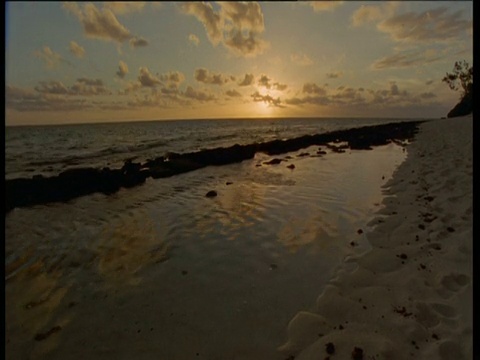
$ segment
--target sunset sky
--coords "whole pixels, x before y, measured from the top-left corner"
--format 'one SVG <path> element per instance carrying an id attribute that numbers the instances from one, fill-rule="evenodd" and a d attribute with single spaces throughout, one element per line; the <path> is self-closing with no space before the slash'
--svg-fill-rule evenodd
<path id="1" fill-rule="evenodd" d="M 443 117 L 458 102 L 460 94 L 451 90 L 441 80 L 447 71 L 451 73 L 455 60 L 473 60 L 473 40 L 472 35 L 473 1 L 388 2 L 327 1 L 323 2 L 91 2 L 11 2 L 6 5 L 6 125 L 196 118 L 295 117 Z"/>

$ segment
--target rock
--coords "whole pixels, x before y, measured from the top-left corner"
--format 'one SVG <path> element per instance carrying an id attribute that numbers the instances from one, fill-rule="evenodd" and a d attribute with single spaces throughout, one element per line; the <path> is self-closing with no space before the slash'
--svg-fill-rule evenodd
<path id="1" fill-rule="evenodd" d="M 275 158 L 269 161 L 263 163 L 265 164 L 268 165 L 275 165 L 280 164 L 283 160 L 281 159 Z"/>
<path id="2" fill-rule="evenodd" d="M 295 170 L 295 165 L 293 164 L 291 164 L 286 167 L 293 170 L 294 168 Z"/>
<path id="3" fill-rule="evenodd" d="M 327 354 L 332 355 L 335 353 L 335 347 L 333 343 L 330 342 L 325 345 L 326 346 L 326 350 Z"/>
<path id="4" fill-rule="evenodd" d="M 209 190 L 205 196 L 208 197 L 216 197 L 218 195 L 216 191 L 214 190 L 210 190 L 210 192 Z"/>
<path id="5" fill-rule="evenodd" d="M 227 181 L 226 184 L 227 186 L 233 184 L 233 182 Z"/>
<path id="6" fill-rule="evenodd" d="M 352 352 L 352 359 L 355 360 L 363 360 L 363 349 L 357 347 L 356 346 Z"/>
<path id="7" fill-rule="evenodd" d="M 119 169 L 111 169 L 107 167 L 102 169 L 88 168 L 81 168 L 66 170 L 57 176 L 45 177 L 36 175 L 32 178 L 22 178 L 5 180 L 5 214 L 16 207 L 23 207 L 54 202 L 65 202 L 78 197 L 98 192 L 108 195 L 116 192 L 123 187 L 128 188 L 143 184 L 148 177 L 157 178 L 163 178 L 191 171 L 212 165 L 216 166 L 238 162 L 253 158 L 258 151 L 271 155 L 283 154 L 300 150 L 315 145 L 327 145 L 333 142 L 347 142 L 351 148 L 368 149 L 374 146 L 386 144 L 392 139 L 403 140 L 411 139 L 417 131 L 418 125 L 423 121 L 412 121 L 410 122 L 394 123 L 343 130 L 313 135 L 307 135 L 296 138 L 284 140 L 275 140 L 258 144 L 240 145 L 236 144 L 226 148 L 217 148 L 182 154 L 172 152 L 162 157 L 158 157 L 143 164 L 135 163 L 130 159 Z M 285 160 L 279 159 L 273 159 L 264 164 L 272 165 L 277 164 Z M 343 151 L 343 145 L 335 148 Z"/>
<path id="8" fill-rule="evenodd" d="M 466 94 L 465 95 L 455 107 L 451 110 L 449 112 L 447 115 L 448 118 L 464 116 L 469 114 L 473 112 L 473 103 L 472 92 Z"/>

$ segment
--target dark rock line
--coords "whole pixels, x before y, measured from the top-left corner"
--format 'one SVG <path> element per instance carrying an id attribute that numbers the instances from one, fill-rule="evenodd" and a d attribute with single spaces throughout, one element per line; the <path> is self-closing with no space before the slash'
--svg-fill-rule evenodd
<path id="1" fill-rule="evenodd" d="M 66 170 L 57 176 L 45 177 L 38 175 L 28 178 L 21 178 L 6 180 L 5 191 L 5 214 L 16 207 L 23 207 L 54 202 L 65 202 L 78 197 L 98 192 L 106 194 L 113 194 L 123 187 L 129 188 L 142 184 L 149 176 L 155 179 L 169 177 L 213 165 L 217 166 L 235 163 L 254 158 L 255 153 L 260 152 L 273 155 L 296 151 L 314 145 L 323 145 L 333 142 L 348 142 L 349 149 L 370 149 L 374 146 L 384 145 L 397 140 L 407 140 L 413 138 L 421 121 L 412 121 L 408 122 L 393 123 L 349 129 L 314 135 L 307 135 L 297 138 L 244 145 L 235 145 L 225 148 L 217 148 L 183 154 L 171 153 L 167 156 L 158 157 L 143 164 L 127 161 L 121 169 L 98 168 L 82 168 Z"/>

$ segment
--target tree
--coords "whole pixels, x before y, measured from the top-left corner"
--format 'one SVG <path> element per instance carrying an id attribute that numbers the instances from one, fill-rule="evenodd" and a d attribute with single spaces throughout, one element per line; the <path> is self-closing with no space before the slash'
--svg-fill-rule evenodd
<path id="1" fill-rule="evenodd" d="M 462 90 L 461 99 L 468 95 L 470 95 L 473 89 L 473 66 L 470 66 L 466 60 L 455 62 L 454 67 L 452 73 L 446 73 L 446 76 L 441 80 L 447 83 L 450 88 L 455 91 Z"/>
<path id="2" fill-rule="evenodd" d="M 447 73 L 445 77 L 441 80 L 446 83 L 447 83 L 450 88 L 455 91 L 461 90 L 461 95 L 460 102 L 448 113 L 447 117 L 463 116 L 472 113 L 473 109 L 473 66 L 471 66 L 464 60 L 455 62 L 454 68 L 452 73 Z"/>

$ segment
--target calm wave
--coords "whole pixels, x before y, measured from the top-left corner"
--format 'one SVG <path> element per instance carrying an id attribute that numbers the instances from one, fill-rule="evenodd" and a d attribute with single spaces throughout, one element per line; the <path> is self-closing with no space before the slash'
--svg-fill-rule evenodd
<path id="1" fill-rule="evenodd" d="M 211 148 L 266 141 L 292 138 L 308 134 L 315 134 L 343 129 L 406 120 L 404 119 L 320 119 L 297 119 L 189 120 L 90 124 L 53 126 L 36 126 L 6 127 L 5 149 L 6 171 L 6 178 L 30 177 L 37 174 L 51 176 L 70 168 L 87 167 L 121 167 L 125 161 L 129 159 L 141 162 L 164 155 L 168 152 L 188 152 Z"/>

